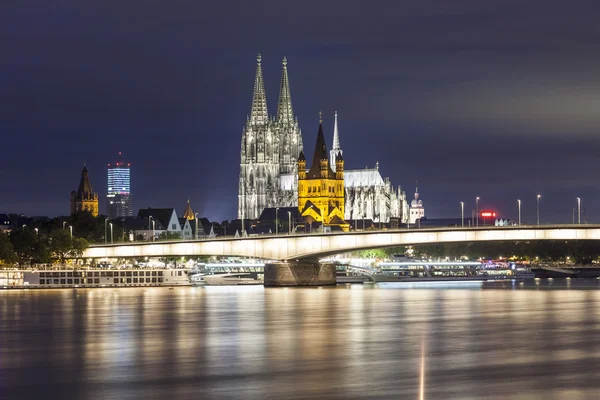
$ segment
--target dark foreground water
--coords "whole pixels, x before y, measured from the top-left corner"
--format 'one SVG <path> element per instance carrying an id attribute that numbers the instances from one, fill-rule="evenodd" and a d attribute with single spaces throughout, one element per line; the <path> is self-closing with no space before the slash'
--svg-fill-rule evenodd
<path id="1" fill-rule="evenodd" d="M 338 399 L 390 398 L 407 399 L 600 399 L 600 287 L 597 281 L 542 281 L 521 285 L 501 284 L 411 285 L 394 284 L 339 286 L 335 288 L 288 289 L 253 287 L 161 288 L 0 291 L 0 399 L 214 399 L 218 398 L 269 399 L 323 398 Z"/>

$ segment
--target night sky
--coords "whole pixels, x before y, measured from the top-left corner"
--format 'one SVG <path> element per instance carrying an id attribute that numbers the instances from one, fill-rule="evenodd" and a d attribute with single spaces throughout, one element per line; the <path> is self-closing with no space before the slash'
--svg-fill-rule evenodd
<path id="1" fill-rule="evenodd" d="M 69 214 L 69 192 L 77 188 L 83 163 L 87 163 L 93 187 L 100 194 L 100 211 L 105 211 L 106 169 L 120 150 L 131 164 L 134 207 L 176 207 L 181 214 L 189 196 L 194 211 L 215 220 L 236 218 L 241 133 L 250 109 L 257 53 L 261 53 L 270 115 L 276 112 L 282 57 L 287 56 L 294 111 L 299 120 L 307 153 L 311 155 L 317 133 L 319 109 L 323 111 L 326 140 L 331 147 L 334 110 L 339 112 L 340 139 L 347 169 L 371 167 L 379 160 L 381 173 L 412 196 L 417 179 L 428 218 L 460 217 L 460 200 L 465 202 L 468 216 L 477 196 L 481 196 L 480 208 L 493 208 L 503 217 L 517 219 L 516 198 L 523 199 L 523 221 L 535 222 L 537 192 L 541 194 L 541 222 L 571 222 L 575 197 L 580 196 L 588 222 L 600 222 L 600 71 L 600 7 L 596 1 L 560 1 L 544 0 L 377 2 L 373 1 L 225 2 L 135 0 L 88 2 L 77 0 L 7 0 L 0 5 L 0 155 L 0 211 L 52 216 Z"/>

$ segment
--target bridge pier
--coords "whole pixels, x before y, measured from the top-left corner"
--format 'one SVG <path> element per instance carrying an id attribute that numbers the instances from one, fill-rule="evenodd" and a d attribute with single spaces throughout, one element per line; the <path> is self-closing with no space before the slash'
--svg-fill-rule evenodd
<path id="1" fill-rule="evenodd" d="M 297 286 L 315 286 L 336 285 L 336 270 L 334 264 L 322 264 L 317 261 L 304 261 L 300 262 L 285 262 L 265 264 L 264 271 L 264 287 Z"/>

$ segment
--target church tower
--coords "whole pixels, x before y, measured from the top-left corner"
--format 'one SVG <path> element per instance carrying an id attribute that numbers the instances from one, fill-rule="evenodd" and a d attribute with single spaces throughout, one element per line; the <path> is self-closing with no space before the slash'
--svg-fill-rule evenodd
<path id="1" fill-rule="evenodd" d="M 71 215 L 81 211 L 89 211 L 94 217 L 98 217 L 98 194 L 93 192 L 91 184 L 89 180 L 88 171 L 85 164 L 81 174 L 80 183 L 77 191 L 72 191 L 70 195 L 70 207 Z"/>
<path id="2" fill-rule="evenodd" d="M 270 199 L 274 197 L 277 187 L 276 183 L 279 172 L 279 138 L 274 134 L 271 121 L 269 120 L 264 82 L 261 63 L 260 53 L 257 58 L 257 66 L 251 112 L 242 134 L 240 172 L 238 198 L 238 217 L 252 219 L 258 217 L 264 208 L 268 206 Z"/>
<path id="3" fill-rule="evenodd" d="M 192 209 L 191 207 L 189 198 L 188 198 L 186 206 L 184 210 L 183 217 L 184 218 L 191 221 L 195 219 L 195 214 Z"/>
<path id="4" fill-rule="evenodd" d="M 414 197 L 412 201 L 410 206 L 409 223 L 414 224 L 419 219 L 424 217 L 424 208 L 422 200 L 419 198 L 418 185 L 417 181 Z"/>
<path id="5" fill-rule="evenodd" d="M 303 217 L 310 217 L 313 221 L 322 222 L 324 226 L 338 226 L 345 231 L 349 231 L 349 225 L 344 219 L 344 162 L 341 152 L 337 154 L 335 162 L 337 171 L 333 172 L 326 147 L 322 126 L 322 119 L 320 121 L 316 144 L 312 162 L 310 169 L 306 173 L 306 159 L 302 151 L 297 161 L 298 165 L 298 209 Z"/>
<path id="6" fill-rule="evenodd" d="M 277 116 L 271 119 L 268 114 L 266 96 L 261 61 L 260 53 L 257 58 L 257 65 L 251 113 L 242 132 L 238 202 L 238 218 L 253 219 L 258 218 L 264 208 L 297 206 L 297 166 L 296 162 L 302 148 L 302 138 L 297 119 L 293 113 L 290 88 L 287 67 L 287 59 L 283 59 Z"/>
<path id="7" fill-rule="evenodd" d="M 342 156 L 343 152 L 340 147 L 340 146 L 337 117 L 337 111 L 335 111 L 334 118 L 334 130 L 333 143 L 332 150 L 330 150 L 330 165 L 332 166 L 332 170 L 336 173 L 336 160 L 338 153 Z"/>

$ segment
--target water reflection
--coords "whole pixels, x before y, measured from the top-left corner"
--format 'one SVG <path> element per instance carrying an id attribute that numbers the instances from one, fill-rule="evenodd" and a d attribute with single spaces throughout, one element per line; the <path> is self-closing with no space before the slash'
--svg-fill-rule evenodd
<path id="1" fill-rule="evenodd" d="M 473 285 L 423 285 L 389 284 L 305 289 L 248 287 L 160 288 L 0 291 L 0 398 L 45 398 L 50 392 L 57 397 L 82 399 L 129 398 L 161 399 L 212 398 L 338 398 L 476 399 L 493 398 L 546 399 L 596 398 L 599 389 L 600 311 L 600 289 L 597 281 L 555 279 L 526 282 L 480 282 Z"/>

